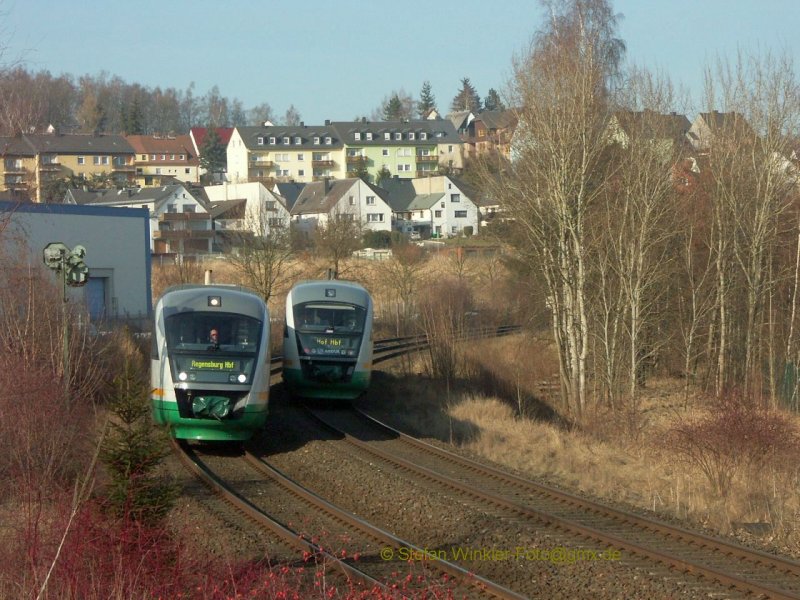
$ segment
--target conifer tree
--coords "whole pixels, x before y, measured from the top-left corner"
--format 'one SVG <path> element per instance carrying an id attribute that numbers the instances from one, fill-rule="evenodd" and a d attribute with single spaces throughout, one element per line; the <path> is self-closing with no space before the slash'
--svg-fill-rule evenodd
<path id="1" fill-rule="evenodd" d="M 431 111 L 436 109 L 436 105 L 435 98 L 433 94 L 430 82 L 426 80 L 423 84 L 420 94 L 420 97 L 417 108 L 419 117 L 423 119 L 426 118 Z"/>

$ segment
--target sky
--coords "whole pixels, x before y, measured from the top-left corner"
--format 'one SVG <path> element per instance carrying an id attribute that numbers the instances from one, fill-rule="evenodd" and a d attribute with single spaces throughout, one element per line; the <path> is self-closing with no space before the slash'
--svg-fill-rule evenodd
<path id="1" fill-rule="evenodd" d="M 466 76 L 482 98 L 493 88 L 502 94 L 510 77 L 513 57 L 526 50 L 544 15 L 536 0 L 440 0 L 392 2 L 381 0 L 302 0 L 276 2 L 272 0 L 143 0 L 110 4 L 96 0 L 0 0 L 0 48 L 6 48 L 1 60 L 19 59 L 31 71 L 49 70 L 53 75 L 96 75 L 104 71 L 129 83 L 185 90 L 193 83 L 195 96 L 202 96 L 215 84 L 224 97 L 241 99 L 245 109 L 267 102 L 279 120 L 292 104 L 307 124 L 369 116 L 396 90 L 418 98 L 424 81 L 429 81 L 440 111 L 446 112 Z M 720 57 L 734 58 L 738 48 L 747 52 L 790 52 L 800 71 L 800 0 L 611 0 L 615 11 L 623 15 L 618 32 L 627 45 L 627 61 L 664 73 L 698 101 L 702 96 L 703 69 Z M 678 108 L 689 116 L 697 103 Z"/>

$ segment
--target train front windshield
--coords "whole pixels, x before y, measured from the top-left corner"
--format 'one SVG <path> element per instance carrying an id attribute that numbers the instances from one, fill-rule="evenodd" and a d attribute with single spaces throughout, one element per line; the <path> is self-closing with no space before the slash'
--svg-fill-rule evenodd
<path id="1" fill-rule="evenodd" d="M 356 357 L 359 351 L 364 331 L 366 316 L 366 308 L 354 305 L 341 303 L 315 302 L 296 304 L 293 308 L 295 327 L 298 338 L 299 349 L 304 355 L 335 357 Z"/>
<path id="2" fill-rule="evenodd" d="M 165 332 L 173 380 L 177 383 L 251 384 L 258 354 L 263 323 L 257 319 L 238 314 L 215 312 L 181 312 L 165 318 Z"/>

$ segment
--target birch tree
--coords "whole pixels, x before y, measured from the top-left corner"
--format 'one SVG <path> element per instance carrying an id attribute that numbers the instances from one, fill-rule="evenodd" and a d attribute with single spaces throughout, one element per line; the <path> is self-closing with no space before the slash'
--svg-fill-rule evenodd
<path id="1" fill-rule="evenodd" d="M 569 2 L 544 4 L 550 11 L 550 20 L 535 38 L 530 52 L 514 61 L 509 104 L 518 107 L 517 149 L 515 159 L 504 176 L 488 180 L 487 184 L 514 220 L 518 231 L 516 251 L 537 270 L 545 285 L 552 318 L 552 331 L 558 350 L 562 394 L 569 410 L 580 419 L 587 402 L 587 361 L 590 339 L 589 316 L 587 311 L 588 243 L 586 227 L 587 215 L 604 192 L 608 177 L 605 155 L 610 82 L 617 73 L 624 46 L 615 36 L 616 18 L 606 0 L 573 0 Z"/>

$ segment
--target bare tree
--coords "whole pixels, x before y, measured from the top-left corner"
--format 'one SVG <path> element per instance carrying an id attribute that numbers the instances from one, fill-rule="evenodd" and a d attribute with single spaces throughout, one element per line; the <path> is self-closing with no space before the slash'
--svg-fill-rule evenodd
<path id="1" fill-rule="evenodd" d="M 330 261 L 333 277 L 338 278 L 342 273 L 343 261 L 351 256 L 361 245 L 360 241 L 361 235 L 361 225 L 357 215 L 345 212 L 330 215 L 326 222 L 315 229 L 313 237 L 316 254 Z"/>
<path id="2" fill-rule="evenodd" d="M 608 178 L 604 156 L 608 118 L 608 81 L 618 68 L 620 53 L 613 54 L 615 20 L 605 0 L 577 1 L 551 7 L 551 20 L 535 40 L 530 54 L 515 60 L 510 104 L 517 107 L 519 144 L 516 159 L 503 177 L 486 178 L 487 186 L 504 205 L 518 229 L 516 251 L 538 270 L 547 288 L 547 299 L 552 315 L 552 327 L 559 354 L 562 392 L 568 407 L 578 418 L 582 415 L 587 399 L 587 360 L 590 332 L 587 308 L 587 215 L 596 201 L 601 197 Z"/>
<path id="3" fill-rule="evenodd" d="M 291 279 L 290 259 L 292 255 L 292 251 L 288 226 L 279 225 L 273 221 L 275 212 L 269 210 L 266 204 L 262 202 L 245 216 L 245 230 L 234 235 L 231 241 L 232 249 L 228 256 L 229 263 L 234 266 L 244 283 L 260 294 L 267 302 L 275 295 L 281 292 Z"/>
<path id="4" fill-rule="evenodd" d="M 394 311 L 396 335 L 402 335 L 408 333 L 409 325 L 413 319 L 417 295 L 425 262 L 425 257 L 421 247 L 411 244 L 395 245 L 392 249 L 393 255 L 391 259 L 380 264 L 381 278 L 386 284 L 394 298 Z"/>
<path id="5" fill-rule="evenodd" d="M 720 95 L 724 112 L 707 112 L 711 134 L 709 154 L 710 194 L 713 203 L 714 251 L 715 255 L 717 344 L 716 391 L 719 395 L 727 386 L 740 385 L 758 396 L 765 345 L 774 343 L 763 334 L 769 317 L 765 300 L 771 297 L 777 282 L 771 274 L 770 262 L 781 242 L 780 231 L 791 204 L 794 179 L 787 176 L 785 160 L 790 154 L 790 136 L 800 127 L 800 97 L 791 59 L 788 55 L 776 58 L 771 55 L 745 57 L 740 54 L 735 65 L 719 60 L 714 76 L 709 69 L 706 75 L 707 99 L 711 107 Z"/>

